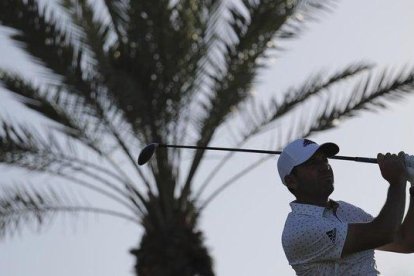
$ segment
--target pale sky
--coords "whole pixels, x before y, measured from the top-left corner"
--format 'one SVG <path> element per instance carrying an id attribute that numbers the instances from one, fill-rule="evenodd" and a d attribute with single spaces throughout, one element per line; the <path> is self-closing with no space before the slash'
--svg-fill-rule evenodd
<path id="1" fill-rule="evenodd" d="M 362 60 L 375 63 L 380 68 L 397 68 L 404 65 L 414 65 L 414 2 L 409 0 L 371 1 L 344 0 L 339 2 L 334 12 L 321 15 L 321 21 L 308 26 L 308 31 L 299 39 L 286 44 L 290 50 L 282 54 L 260 77 L 261 83 L 256 89 L 258 97 L 264 97 L 281 89 L 300 84 L 306 77 L 322 68 L 329 72 L 348 64 Z M 215 270 L 218 276 L 250 276 L 295 275 L 287 262 L 281 246 L 280 238 L 286 216 L 290 210 L 289 203 L 293 198 L 280 182 L 276 168 L 276 159 L 271 159 L 241 179 L 212 203 L 202 215 L 200 226 L 206 237 L 206 243 L 215 261 Z M 2 275 L 24 276 L 28 275 L 61 276 L 77 275 L 124 276 L 131 275 L 134 260 L 127 251 L 138 244 L 142 232 L 139 227 L 115 218 L 90 215 L 74 219 L 67 215 L 59 217 L 40 234 L 27 229 L 20 234 L 0 242 L 0 270 Z M 340 155 L 376 157 L 377 152 L 398 152 L 402 150 L 414 154 L 414 94 L 378 113 L 361 112 L 359 117 L 343 121 L 339 128 L 311 136 L 317 142 L 334 141 L 341 147 Z M 341 161 L 330 161 L 335 172 L 336 188 L 331 198 L 349 202 L 376 216 L 385 201 L 387 183 L 382 179 L 376 165 Z M 413 256 L 392 253 L 376 252 L 377 267 L 385 275 L 414 275 Z M 17 51 L 12 51 L 2 35 L 0 46 L 0 65 L 30 71 Z M 238 153 L 216 180 L 217 186 L 257 157 Z M 265 136 L 247 147 L 262 148 L 267 144 L 269 136 Z M 1 108 L 8 108 L 8 113 L 14 116 L 17 111 L 2 101 Z M 215 159 L 205 162 L 213 167 Z M 221 146 L 219 139 L 212 145 Z"/>

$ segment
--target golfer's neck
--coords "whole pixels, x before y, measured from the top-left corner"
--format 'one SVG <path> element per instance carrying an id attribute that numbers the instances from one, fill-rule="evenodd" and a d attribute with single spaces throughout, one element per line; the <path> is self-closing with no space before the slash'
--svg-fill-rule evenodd
<path id="1" fill-rule="evenodd" d="M 328 202 L 329 198 L 312 198 L 300 197 L 296 197 L 298 198 L 294 201 L 297 203 L 306 204 L 314 205 L 322 207 L 327 207 Z"/>

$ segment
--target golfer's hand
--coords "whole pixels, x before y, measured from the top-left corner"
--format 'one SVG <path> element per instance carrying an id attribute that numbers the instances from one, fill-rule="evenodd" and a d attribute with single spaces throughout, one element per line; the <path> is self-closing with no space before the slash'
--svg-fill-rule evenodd
<path id="1" fill-rule="evenodd" d="M 405 162 L 407 174 L 408 180 L 411 184 L 411 186 L 414 186 L 414 155 L 411 155 L 405 154 Z"/>
<path id="2" fill-rule="evenodd" d="M 407 175 L 405 165 L 405 159 L 404 152 L 401 152 L 397 155 L 388 153 L 384 155 L 380 153 L 377 155 L 377 159 L 381 173 L 384 179 L 388 181 L 390 185 L 394 185 L 405 184 L 407 180 Z"/>

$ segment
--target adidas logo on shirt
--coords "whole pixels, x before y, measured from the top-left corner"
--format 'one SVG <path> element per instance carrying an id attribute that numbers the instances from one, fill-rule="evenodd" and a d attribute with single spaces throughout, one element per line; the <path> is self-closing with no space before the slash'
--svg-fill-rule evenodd
<path id="1" fill-rule="evenodd" d="M 335 243 L 336 239 L 336 228 L 335 228 L 331 230 L 326 232 L 327 235 L 332 242 L 333 243 Z"/>

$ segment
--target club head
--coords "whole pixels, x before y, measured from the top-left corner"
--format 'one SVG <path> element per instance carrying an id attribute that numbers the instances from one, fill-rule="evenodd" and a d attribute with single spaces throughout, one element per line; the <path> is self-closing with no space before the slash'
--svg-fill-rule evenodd
<path id="1" fill-rule="evenodd" d="M 147 163 L 151 158 L 155 152 L 155 151 L 158 147 L 159 144 L 155 143 L 150 143 L 152 144 L 147 145 L 141 152 L 138 158 L 138 163 L 139 165 L 143 165 Z"/>

